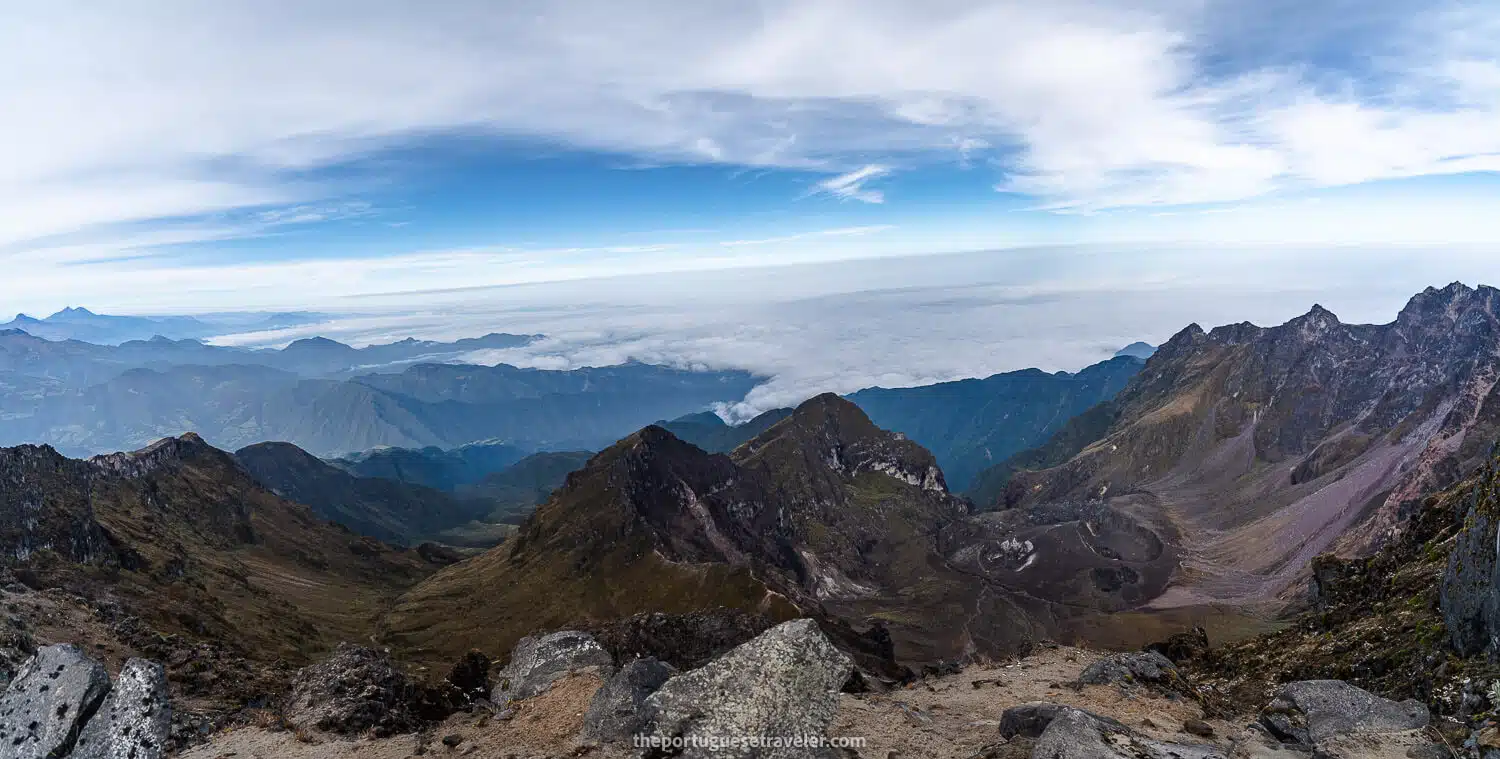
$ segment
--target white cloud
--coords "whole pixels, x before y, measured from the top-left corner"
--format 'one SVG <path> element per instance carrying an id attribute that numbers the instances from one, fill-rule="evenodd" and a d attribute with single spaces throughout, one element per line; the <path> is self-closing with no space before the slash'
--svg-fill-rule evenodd
<path id="1" fill-rule="evenodd" d="M 865 203 L 878 204 L 885 202 L 883 191 L 865 188 L 867 183 L 891 174 L 890 168 L 882 165 L 871 164 L 817 183 L 816 187 L 817 191 L 845 199 L 857 200 Z"/>
<path id="2" fill-rule="evenodd" d="M 568 3 L 364 0 L 321 3 L 163 0 L 153 3 L 82 8 L 58 2 L 9 8 L 0 35 L 0 97 L 7 106 L 0 132 L 0 247 L 104 225 L 250 208 L 325 207 L 361 187 L 306 181 L 307 171 L 344 163 L 424 135 L 459 132 L 535 137 L 574 148 L 615 151 L 643 160 L 805 169 L 831 175 L 822 191 L 871 203 L 885 199 L 870 181 L 929 161 L 964 162 L 973 150 L 988 150 L 998 163 L 998 188 L 1035 196 L 1040 206 L 1069 210 L 1234 201 L 1284 189 L 1500 168 L 1500 10 L 1491 4 L 1374 2 L 1352 17 L 1309 4 L 1174 0 L 1111 0 L 898 2 L 894 0 L 775 0 L 765 3 L 578 0 Z M 1334 56 L 1376 63 L 1339 68 L 1305 39 L 1335 40 Z M 1380 29 L 1345 33 L 1354 16 L 1381 20 Z"/>

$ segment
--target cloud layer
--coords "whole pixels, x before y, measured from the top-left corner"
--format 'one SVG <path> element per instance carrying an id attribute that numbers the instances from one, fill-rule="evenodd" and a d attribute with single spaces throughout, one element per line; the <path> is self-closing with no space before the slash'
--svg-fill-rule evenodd
<path id="1" fill-rule="evenodd" d="M 735 419 L 798 402 L 822 391 L 848 392 L 872 385 L 907 386 L 1026 368 L 1074 370 L 1108 357 L 1136 339 L 1160 343 L 1194 320 L 1206 326 L 1247 321 L 1278 324 L 1320 303 L 1350 322 L 1388 322 L 1411 295 L 1429 285 L 1500 280 L 1495 257 L 1486 251 L 1436 250 L 1420 258 L 1401 248 L 1195 250 L 1104 248 L 1032 249 L 778 267 L 728 272 L 705 271 L 449 293 L 411 303 L 381 299 L 366 311 L 307 328 L 231 337 L 227 343 L 270 346 L 317 333 L 362 344 L 414 336 L 447 340 L 493 331 L 547 334 L 547 339 L 526 348 L 477 354 L 467 360 L 557 369 L 615 364 L 631 359 L 686 367 L 751 369 L 771 380 L 725 412 Z"/>
<path id="2" fill-rule="evenodd" d="M 310 203 L 351 189 L 319 172 L 428 135 L 459 131 L 532 138 L 573 148 L 616 152 L 646 160 L 802 169 L 825 173 L 824 192 L 873 203 L 883 198 L 867 181 L 935 161 L 982 163 L 1000 189 L 1034 196 L 1041 206 L 1067 210 L 1239 200 L 1279 189 L 1500 169 L 1500 9 L 1483 3 L 1345 2 L 1306 3 L 1211 0 L 903 3 L 895 0 L 685 4 L 658 0 L 495 3 L 451 0 L 416 5 L 388 0 L 319 3 L 165 1 L 105 7 L 50 3 L 11 8 L 0 30 L 0 93 L 8 107 L 0 132 L 0 246 L 99 225 Z"/>

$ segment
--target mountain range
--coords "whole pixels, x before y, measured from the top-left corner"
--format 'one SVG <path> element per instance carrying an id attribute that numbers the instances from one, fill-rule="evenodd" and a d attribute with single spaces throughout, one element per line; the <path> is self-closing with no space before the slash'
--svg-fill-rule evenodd
<path id="1" fill-rule="evenodd" d="M 979 473 L 1017 453 L 1041 445 L 1077 415 L 1112 398 L 1144 367 L 1145 359 L 1123 351 L 1119 356 L 1076 372 L 1049 373 L 1034 369 L 911 388 L 868 388 L 846 396 L 883 428 L 899 431 L 934 452 L 952 488 L 961 492 L 970 489 Z M 1142 343 L 1132 347 L 1137 352 L 1151 348 Z"/>
<path id="2" fill-rule="evenodd" d="M 1263 328 L 1243 322 L 1206 331 L 1192 324 L 1163 345 L 1143 370 L 1106 408 L 1078 417 L 1039 451 L 1026 454 L 1037 467 L 1011 467 L 990 508 L 1028 510 L 1059 502 L 1090 501 L 1116 512 L 1134 514 L 1181 536 L 1183 567 L 1169 592 L 1151 602 L 1160 609 L 1205 604 L 1278 605 L 1294 597 L 1313 557 L 1327 551 L 1358 555 L 1378 547 L 1426 496 L 1458 481 L 1483 461 L 1500 432 L 1500 290 L 1456 284 L 1418 293 L 1389 325 L 1348 325 L 1320 306 L 1278 327 Z"/>
<path id="3" fill-rule="evenodd" d="M 1493 631 L 1494 469 L 1473 480 L 1500 433 L 1500 291 L 1454 285 L 1416 295 L 1390 325 L 1348 325 L 1321 307 L 1279 326 L 1187 327 L 1144 361 L 1126 355 L 1076 374 L 1013 373 L 988 380 L 1005 405 L 1100 397 L 1034 448 L 1019 451 L 975 478 L 994 485 L 992 499 L 978 501 L 951 493 L 940 459 L 910 433 L 883 428 L 856 402 L 830 393 L 737 427 L 705 414 L 661 415 L 599 449 L 525 455 L 504 443 L 412 450 L 380 449 L 330 462 L 288 443 L 259 443 L 225 454 L 194 434 L 170 437 L 134 452 L 72 460 L 43 445 L 0 449 L 0 586 L 18 595 L 49 636 L 72 635 L 113 657 L 146 654 L 164 661 L 177 691 L 221 706 L 260 703 L 289 684 L 291 669 L 344 640 L 373 641 L 418 672 L 438 672 L 473 649 L 498 656 L 535 633 L 626 625 L 729 624 L 762 630 L 779 620 L 809 616 L 875 685 L 976 660 L 1024 654 L 1045 639 L 1128 649 L 1201 625 L 1216 644 L 1244 638 L 1305 603 L 1324 611 L 1275 638 L 1327 653 L 1329 629 L 1364 640 L 1360 661 L 1413 663 L 1450 642 L 1464 656 L 1483 656 Z M 623 380 L 676 397 L 719 380 L 628 364 L 584 375 L 464 366 L 420 367 L 361 386 L 418 408 L 425 404 L 488 408 L 510 399 L 590 394 Z M 1263 661 L 1341 677 L 1341 655 L 1295 663 L 1253 641 L 1204 660 L 1242 669 Z M 508 539 L 488 549 L 453 550 L 455 526 L 501 522 Z M 981 394 L 941 387 L 890 396 L 919 406 L 947 393 L 969 408 Z M 1391 643 L 1355 626 L 1353 606 L 1391 621 Z M 1382 579 L 1395 576 L 1441 609 L 1413 606 Z M 1416 573 L 1390 568 L 1391 555 L 1421 565 Z M 1367 564 L 1324 554 L 1366 555 L 1383 547 Z M 989 419 L 1041 418 L 992 410 Z"/>
<path id="4" fill-rule="evenodd" d="M 242 314 L 229 313 L 200 316 L 122 316 L 98 314 L 81 307 L 69 307 L 41 319 L 19 313 L 11 322 L 0 324 L 0 330 L 19 330 L 44 339 L 60 341 L 75 340 L 107 345 L 161 337 L 165 339 L 201 339 L 234 332 L 251 332 L 275 330 L 312 324 L 324 320 L 322 315 L 311 313 Z"/>

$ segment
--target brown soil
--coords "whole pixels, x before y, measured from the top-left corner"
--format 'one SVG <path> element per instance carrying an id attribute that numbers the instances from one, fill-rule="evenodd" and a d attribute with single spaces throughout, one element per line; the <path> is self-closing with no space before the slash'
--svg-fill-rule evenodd
<path id="1" fill-rule="evenodd" d="M 585 674 L 564 678 L 542 695 L 518 704 L 514 718 L 502 721 L 487 713 L 460 713 L 420 735 L 405 735 L 388 738 L 348 740 L 251 727 L 228 731 L 217 736 L 210 744 L 180 753 L 181 759 L 382 759 L 405 759 L 417 755 L 418 746 L 426 747 L 421 755 L 438 757 L 465 756 L 481 759 L 496 759 L 570 755 L 578 747 L 573 738 L 581 728 L 583 715 L 600 682 L 596 676 Z M 602 748 L 588 755 L 602 759 L 623 759 L 627 753 Z M 462 740 L 451 748 L 442 742 L 446 736 L 459 736 Z"/>

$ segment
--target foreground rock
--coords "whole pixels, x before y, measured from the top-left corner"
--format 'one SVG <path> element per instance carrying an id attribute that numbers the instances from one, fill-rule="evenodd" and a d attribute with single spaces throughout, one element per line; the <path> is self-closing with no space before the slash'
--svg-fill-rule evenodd
<path id="1" fill-rule="evenodd" d="M 165 742 L 170 730 L 172 715 L 168 694 L 166 673 L 161 664 L 133 658 L 124 665 L 113 688 L 95 716 L 87 723 L 71 756 L 75 759 L 145 759 L 162 756 Z"/>
<path id="2" fill-rule="evenodd" d="M 1273 700 L 1263 711 L 1259 721 L 1269 733 L 1280 740 L 1305 746 L 1320 746 L 1332 739 L 1348 735 L 1370 735 L 1389 734 L 1425 728 L 1431 719 L 1428 709 L 1419 702 L 1412 700 L 1397 702 L 1382 698 L 1342 681 L 1332 680 L 1292 682 L 1280 688 Z"/>
<path id="3" fill-rule="evenodd" d="M 372 732 L 377 735 L 388 735 L 415 730 L 421 725 L 416 705 L 419 699 L 418 690 L 405 675 L 394 667 L 387 654 L 344 642 L 327 660 L 300 670 L 282 708 L 283 719 L 294 728 L 323 731 L 349 736 Z"/>
<path id="4" fill-rule="evenodd" d="M 800 747 L 713 746 L 711 742 L 730 736 L 824 736 L 838 709 L 839 691 L 853 669 L 852 661 L 829 641 L 812 619 L 785 622 L 697 670 L 674 677 L 646 700 L 646 737 L 657 742 L 678 741 L 682 757 L 801 757 L 823 755 L 817 751 Z M 666 747 L 675 753 L 679 746 Z"/>
<path id="5" fill-rule="evenodd" d="M 1084 670 L 1079 679 L 1081 683 L 1097 685 L 1120 684 L 1124 685 L 1143 684 L 1169 688 L 1180 687 L 1184 680 L 1174 663 L 1163 654 L 1152 651 L 1144 651 L 1113 655 L 1093 663 Z"/>
<path id="6" fill-rule="evenodd" d="M 1032 731 L 1045 721 L 1045 727 L 1040 733 L 1031 756 L 1038 759 L 1226 759 L 1227 755 L 1215 746 L 1160 743 L 1129 729 L 1117 721 L 1079 709 L 1049 704 L 1032 704 L 1017 708 L 1029 711 L 1026 719 L 1012 721 L 1023 723 Z"/>
<path id="7" fill-rule="evenodd" d="M 86 721 L 96 710 L 111 688 L 108 674 L 103 666 L 87 658 L 78 647 L 68 645 L 45 646 L 18 671 L 0 702 L 0 758 L 15 759 L 67 756 L 71 751 Z"/>
<path id="8" fill-rule="evenodd" d="M 596 693 L 584 718 L 584 725 L 581 737 L 585 740 L 606 742 L 625 741 L 640 732 L 644 725 L 646 700 L 673 676 L 677 674 L 677 670 L 670 665 L 653 658 L 636 659 L 625 666 Z"/>
<path id="9" fill-rule="evenodd" d="M 511 660 L 500 674 L 498 684 L 492 692 L 491 701 L 503 706 L 511 702 L 528 699 L 545 692 L 553 683 L 573 672 L 592 672 L 607 680 L 613 673 L 615 666 L 613 657 L 588 634 L 576 631 L 562 631 L 538 638 L 524 637 L 513 650 Z"/>
<path id="10" fill-rule="evenodd" d="M 113 689 L 106 669 L 69 644 L 44 647 L 22 666 L 0 699 L 0 759 L 159 759 L 163 754 L 171 719 L 165 674 L 160 664 L 133 659 L 124 664 L 119 683 Z"/>

